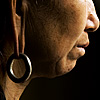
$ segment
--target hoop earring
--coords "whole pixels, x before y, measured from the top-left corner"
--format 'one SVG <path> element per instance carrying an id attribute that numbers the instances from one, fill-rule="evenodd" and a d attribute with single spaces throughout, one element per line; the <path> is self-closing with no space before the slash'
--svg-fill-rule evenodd
<path id="1" fill-rule="evenodd" d="M 13 69 L 13 60 L 17 58 L 16 57 L 13 53 L 9 58 L 7 64 L 7 73 L 9 77 L 13 82 L 18 83 L 22 83 L 28 80 L 30 77 L 32 73 L 32 67 L 31 62 L 27 55 L 23 54 L 20 53 L 18 58 L 16 59 L 23 59 L 23 62 L 24 60 L 26 70 L 24 74 L 21 78 L 17 78 L 15 74 L 14 73 L 12 67 Z"/>

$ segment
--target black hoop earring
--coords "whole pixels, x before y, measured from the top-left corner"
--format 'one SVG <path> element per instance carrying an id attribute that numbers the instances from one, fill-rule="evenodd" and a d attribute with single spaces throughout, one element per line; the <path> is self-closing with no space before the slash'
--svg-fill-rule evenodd
<path id="1" fill-rule="evenodd" d="M 14 73 L 12 68 L 13 64 L 13 60 L 17 58 L 16 57 L 13 53 L 9 58 L 7 64 L 7 73 L 9 77 L 13 82 L 18 83 L 22 83 L 28 80 L 30 77 L 32 73 L 32 67 L 31 62 L 27 55 L 23 54 L 20 53 L 18 58 L 16 59 L 23 59 L 23 62 L 24 60 L 26 70 L 24 75 L 22 76 L 24 77 L 18 78 L 16 77 Z"/>

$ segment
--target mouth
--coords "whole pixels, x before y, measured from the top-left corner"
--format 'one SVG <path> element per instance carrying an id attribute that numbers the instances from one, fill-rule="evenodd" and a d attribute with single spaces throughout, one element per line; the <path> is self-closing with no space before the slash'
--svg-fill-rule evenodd
<path id="1" fill-rule="evenodd" d="M 79 43 L 76 45 L 74 47 L 70 52 L 68 56 L 70 58 L 68 59 L 73 59 L 74 60 L 79 58 L 83 56 L 84 56 L 85 52 L 85 48 L 88 47 L 89 43 L 88 41 L 87 43 L 83 44 L 79 44 Z"/>
<path id="2" fill-rule="evenodd" d="M 85 53 L 85 48 L 89 46 L 89 42 L 85 43 L 87 44 L 78 44 L 76 47 L 76 49 L 80 56 L 83 56 Z"/>

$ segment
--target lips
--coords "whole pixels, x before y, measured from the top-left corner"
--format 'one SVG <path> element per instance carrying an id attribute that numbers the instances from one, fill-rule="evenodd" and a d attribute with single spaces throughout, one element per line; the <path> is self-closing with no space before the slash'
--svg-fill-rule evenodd
<path id="1" fill-rule="evenodd" d="M 76 52 L 80 55 L 78 56 L 83 56 L 85 53 L 85 48 L 89 46 L 89 42 L 88 42 L 84 44 L 78 44 L 76 47 Z"/>
<path id="2" fill-rule="evenodd" d="M 89 43 L 89 42 L 85 43 L 80 44 L 79 42 L 76 46 L 75 44 L 74 48 L 69 52 L 68 57 L 70 59 L 75 60 L 79 58 L 85 54 L 85 48 L 88 47 Z"/>

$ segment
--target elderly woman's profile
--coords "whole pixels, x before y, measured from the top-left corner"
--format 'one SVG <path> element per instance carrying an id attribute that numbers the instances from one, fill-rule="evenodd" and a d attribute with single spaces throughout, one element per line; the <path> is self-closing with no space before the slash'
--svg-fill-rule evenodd
<path id="1" fill-rule="evenodd" d="M 85 54 L 85 48 L 89 46 L 89 41 L 88 32 L 93 32 L 97 30 L 99 26 L 99 20 L 97 16 L 93 1 L 91 0 L 1 0 L 0 15 L 0 92 L 1 90 L 0 95 L 4 93 L 6 100 L 19 100 L 24 90 L 31 80 L 38 77 L 53 78 L 63 75 L 71 71 L 75 66 L 78 59 Z M 4 100 L 5 99 L 1 96 L 2 98 L 0 100 Z"/>

